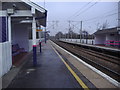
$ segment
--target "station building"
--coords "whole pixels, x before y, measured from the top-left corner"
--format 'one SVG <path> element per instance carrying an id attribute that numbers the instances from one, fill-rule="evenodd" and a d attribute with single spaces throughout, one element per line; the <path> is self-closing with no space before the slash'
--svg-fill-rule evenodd
<path id="1" fill-rule="evenodd" d="M 2 76 L 9 71 L 12 66 L 13 60 L 13 55 L 14 55 L 21 52 L 28 52 L 32 50 L 32 46 L 33 46 L 37 45 L 36 34 L 36 28 L 40 28 L 42 25 L 42 27 L 46 27 L 46 24 L 47 10 L 46 10 L 38 5 L 28 0 L 1 0 L 0 3 L 2 7 L 0 9 L 0 77 Z M 16 48 L 21 48 L 20 52 L 14 53 Z M 30 34 L 32 37 L 31 41 L 30 39 Z"/>
<path id="2" fill-rule="evenodd" d="M 120 0 L 118 3 L 118 12 L 117 16 L 118 16 L 117 20 L 118 24 L 117 27 L 105 29 L 96 31 L 94 34 L 95 38 L 95 44 L 98 45 L 103 45 L 108 46 L 119 47 L 120 49 Z"/>
<path id="3" fill-rule="evenodd" d="M 94 33 L 95 39 L 95 45 L 103 45 L 107 46 L 120 47 L 120 35 L 117 27 L 113 28 L 111 28 L 107 29 L 99 30 Z"/>

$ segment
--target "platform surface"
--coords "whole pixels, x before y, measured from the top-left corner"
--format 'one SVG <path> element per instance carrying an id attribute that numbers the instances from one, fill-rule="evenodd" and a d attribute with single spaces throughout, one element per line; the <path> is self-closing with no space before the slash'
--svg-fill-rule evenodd
<path id="1" fill-rule="evenodd" d="M 8 87 L 9 88 L 82 88 L 78 83 L 76 80 L 64 64 L 52 48 L 50 44 L 51 43 L 46 43 L 48 44 L 44 44 L 44 46 L 42 48 L 42 52 L 40 55 L 39 48 L 37 50 L 37 60 L 38 64 L 37 67 L 33 67 L 32 58 L 26 63 L 15 78 L 12 82 Z"/>

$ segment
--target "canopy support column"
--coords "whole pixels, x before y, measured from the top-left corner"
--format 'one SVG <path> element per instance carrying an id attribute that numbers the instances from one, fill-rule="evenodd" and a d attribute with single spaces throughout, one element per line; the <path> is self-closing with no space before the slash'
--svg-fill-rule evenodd
<path id="1" fill-rule="evenodd" d="M 37 49 L 36 40 L 36 25 L 35 16 L 33 16 L 32 29 L 33 42 L 33 66 L 36 66 L 37 64 L 37 58 L 36 47 Z"/>
<path id="2" fill-rule="evenodd" d="M 10 62 L 9 65 L 12 66 L 12 45 L 11 32 L 11 17 L 12 16 L 8 15 L 8 35 L 9 47 L 10 45 L 9 50 L 9 56 L 10 54 L 9 58 Z"/>

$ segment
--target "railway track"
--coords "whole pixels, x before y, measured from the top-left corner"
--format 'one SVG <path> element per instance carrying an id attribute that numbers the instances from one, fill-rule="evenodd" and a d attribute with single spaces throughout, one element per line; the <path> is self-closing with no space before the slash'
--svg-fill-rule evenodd
<path id="1" fill-rule="evenodd" d="M 119 57 L 112 56 L 107 54 L 102 54 L 104 53 L 99 52 L 84 48 L 80 47 L 77 45 L 75 45 L 68 43 L 58 41 L 54 41 L 54 42 L 63 48 L 67 50 L 83 60 L 87 63 L 93 66 L 103 72 L 119 82 L 120 82 L 120 77 L 119 79 L 120 75 L 120 68 L 119 70 L 120 63 L 119 59 L 120 59 Z"/>

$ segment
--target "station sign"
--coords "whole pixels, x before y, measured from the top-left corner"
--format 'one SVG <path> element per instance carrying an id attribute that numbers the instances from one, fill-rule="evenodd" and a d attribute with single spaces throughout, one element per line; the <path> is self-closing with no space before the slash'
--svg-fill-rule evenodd
<path id="1" fill-rule="evenodd" d="M 43 31 L 43 28 L 37 27 L 36 32 Z"/>
<path id="2" fill-rule="evenodd" d="M 37 32 L 42 31 L 44 30 L 42 29 L 36 29 Z"/>

